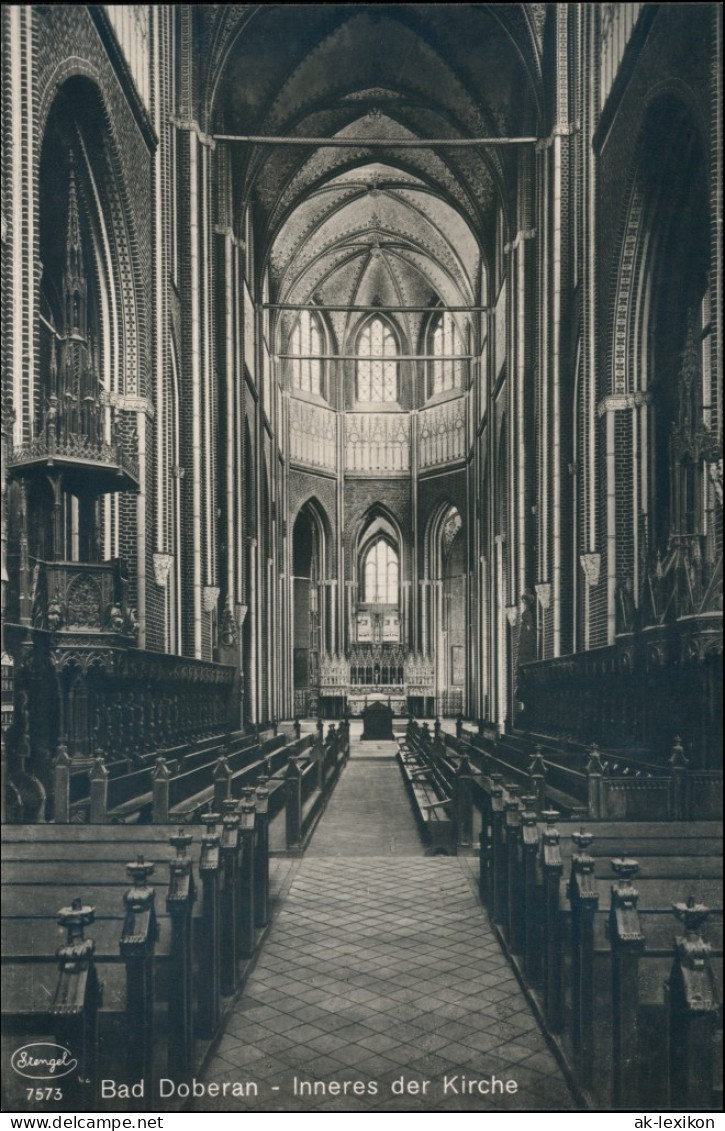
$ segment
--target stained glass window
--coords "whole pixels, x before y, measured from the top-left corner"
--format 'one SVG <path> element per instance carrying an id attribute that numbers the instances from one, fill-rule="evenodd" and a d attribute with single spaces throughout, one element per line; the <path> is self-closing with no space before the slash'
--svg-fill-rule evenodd
<path id="1" fill-rule="evenodd" d="M 365 555 L 364 570 L 364 582 L 365 598 L 366 603 L 398 604 L 399 572 L 399 560 L 395 549 L 383 538 L 378 538 L 370 547 Z"/>
<path id="2" fill-rule="evenodd" d="M 463 386 L 463 362 L 454 358 L 464 353 L 463 346 L 455 321 L 450 313 L 444 311 L 435 324 L 430 342 L 430 353 L 435 356 L 431 363 L 431 378 L 430 387 L 431 395 L 459 388 Z"/>
<path id="3" fill-rule="evenodd" d="M 372 403 L 395 402 L 398 398 L 398 384 L 397 343 L 391 330 L 381 319 L 376 317 L 365 326 L 358 340 L 357 383 L 357 401 Z"/>
<path id="4" fill-rule="evenodd" d="M 291 338 L 290 347 L 292 374 L 292 387 L 301 391 L 322 395 L 322 374 L 323 364 L 320 356 L 323 352 L 323 337 L 315 317 L 310 311 L 303 311 L 296 325 Z"/>

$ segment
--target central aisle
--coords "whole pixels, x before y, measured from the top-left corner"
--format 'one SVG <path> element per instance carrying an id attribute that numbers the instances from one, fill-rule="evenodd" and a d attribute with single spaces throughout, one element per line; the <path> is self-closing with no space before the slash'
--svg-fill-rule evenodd
<path id="1" fill-rule="evenodd" d="M 330 800 L 322 820 L 305 855 L 305 859 L 322 857 L 421 856 L 424 850 L 402 779 L 400 768 L 393 759 L 396 743 L 368 744 L 373 748 L 368 754 L 367 743 L 353 743 L 350 760 Z"/>
<path id="2" fill-rule="evenodd" d="M 234 1008 L 204 1080 L 256 1084 L 256 1095 L 199 1100 L 198 1111 L 475 1111 L 572 1110 L 575 1105 L 476 896 L 467 871 L 456 858 L 425 856 L 391 743 L 386 751 L 355 741 L 350 760 L 302 862 L 297 867 L 254 970 Z M 465 1093 L 472 1079 L 497 1094 Z M 395 1094 L 402 1086 L 415 1094 Z"/>

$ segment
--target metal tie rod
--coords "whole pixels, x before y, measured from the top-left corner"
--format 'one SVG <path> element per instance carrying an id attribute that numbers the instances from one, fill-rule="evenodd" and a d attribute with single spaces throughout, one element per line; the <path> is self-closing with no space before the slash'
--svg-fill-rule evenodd
<path id="1" fill-rule="evenodd" d="M 452 362 L 477 361 L 479 355 L 472 354 L 454 355 L 414 354 L 398 354 L 387 357 L 380 355 L 370 358 L 360 354 L 315 354 L 305 355 L 285 353 L 279 353 L 275 355 L 279 360 L 310 361 L 344 360 L 365 361 L 419 361 Z"/>
<path id="2" fill-rule="evenodd" d="M 318 137 L 213 134 L 213 140 L 218 141 L 260 145 L 277 146 L 332 147 L 338 148 L 353 147 L 401 148 L 452 148 L 499 147 L 536 144 L 539 139 L 535 137 L 502 137 L 403 139 L 335 137 L 331 138 Z"/>
<path id="3" fill-rule="evenodd" d="M 256 305 L 264 309 L 289 311 L 308 310 L 320 312 L 361 313 L 425 313 L 432 314 L 455 313 L 488 313 L 492 308 L 481 305 L 451 305 L 443 307 L 433 306 L 415 306 L 331 304 L 279 302 L 267 302 Z"/>

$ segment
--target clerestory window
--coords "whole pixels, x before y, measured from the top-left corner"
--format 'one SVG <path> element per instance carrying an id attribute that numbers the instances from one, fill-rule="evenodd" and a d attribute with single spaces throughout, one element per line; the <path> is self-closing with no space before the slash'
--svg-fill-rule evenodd
<path id="1" fill-rule="evenodd" d="M 429 366 L 429 395 L 433 396 L 440 393 L 444 393 L 463 387 L 463 360 L 456 359 L 464 353 L 464 347 L 454 319 L 450 313 L 444 311 L 433 325 L 429 340 L 429 352 L 432 356 Z"/>
<path id="2" fill-rule="evenodd" d="M 398 346 L 392 330 L 381 318 L 375 317 L 363 328 L 358 339 L 357 352 L 357 401 L 369 403 L 389 403 L 398 401 Z"/>
<path id="3" fill-rule="evenodd" d="M 303 311 L 295 327 L 290 341 L 291 387 L 307 393 L 322 395 L 323 387 L 323 364 L 322 359 L 324 338 L 315 315 L 309 311 Z"/>

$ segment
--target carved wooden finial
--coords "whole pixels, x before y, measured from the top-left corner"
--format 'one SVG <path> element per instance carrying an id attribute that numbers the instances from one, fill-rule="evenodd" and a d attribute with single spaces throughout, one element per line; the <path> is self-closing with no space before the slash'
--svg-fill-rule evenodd
<path id="1" fill-rule="evenodd" d="M 639 862 L 633 859 L 623 856 L 623 857 L 611 859 L 611 866 L 618 878 L 620 886 L 628 885 L 639 870 Z"/>
<path id="2" fill-rule="evenodd" d="M 709 908 L 701 903 L 696 903 L 692 893 L 685 903 L 680 902 L 672 905 L 674 914 L 678 920 L 682 922 L 687 933 L 699 933 L 700 928 L 707 920 L 710 914 Z"/>
<path id="3" fill-rule="evenodd" d="M 183 858 L 187 856 L 188 849 L 193 841 L 193 836 L 191 833 L 179 831 L 169 836 L 168 840 L 170 845 L 175 848 L 177 858 Z"/>
<path id="4" fill-rule="evenodd" d="M 87 926 L 94 922 L 95 916 L 95 909 L 89 905 L 84 905 L 80 897 L 75 897 L 69 907 L 61 908 L 57 914 L 57 919 L 60 926 L 67 930 L 67 942 L 69 946 L 84 939 L 84 931 Z"/>
<path id="5" fill-rule="evenodd" d="M 149 878 L 155 870 L 155 864 L 144 860 L 143 854 L 139 854 L 136 860 L 126 864 L 126 871 L 136 887 L 145 887 Z"/>
<path id="6" fill-rule="evenodd" d="M 591 832 L 585 831 L 583 827 L 580 827 L 580 831 L 571 833 L 571 838 L 577 849 L 578 853 L 588 853 L 595 838 Z"/>

